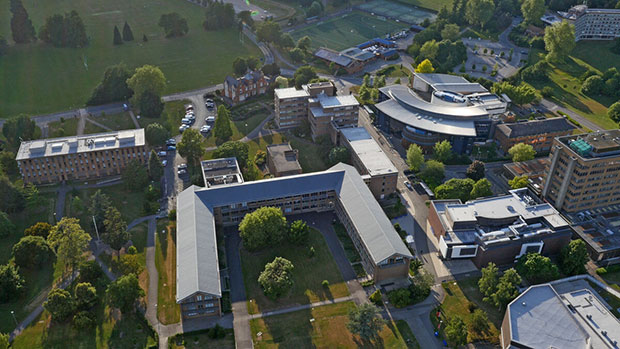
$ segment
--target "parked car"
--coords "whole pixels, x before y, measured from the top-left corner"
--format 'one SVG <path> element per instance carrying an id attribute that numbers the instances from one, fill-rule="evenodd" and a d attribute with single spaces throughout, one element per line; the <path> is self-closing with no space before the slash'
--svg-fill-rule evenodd
<path id="1" fill-rule="evenodd" d="M 124 111 L 128 111 L 129 110 L 129 106 L 127 104 L 123 104 L 123 109 Z"/>
<path id="2" fill-rule="evenodd" d="M 186 111 L 190 111 L 191 109 L 193 112 L 193 105 L 191 104 L 189 104 L 185 106 L 186 110 Z"/>
<path id="3" fill-rule="evenodd" d="M 165 167 L 166 167 L 167 163 L 167 160 L 163 160 L 162 162 L 162 166 Z"/>
<path id="4" fill-rule="evenodd" d="M 413 188 L 410 182 L 409 181 L 405 181 L 404 184 L 409 190 L 413 190 Z"/>
<path id="5" fill-rule="evenodd" d="M 183 118 L 181 121 L 182 124 L 187 125 L 191 125 L 192 121 L 191 120 L 187 118 Z"/>
<path id="6" fill-rule="evenodd" d="M 173 138 L 171 138 L 166 141 L 166 145 L 176 145 L 176 140 Z"/>
<path id="7" fill-rule="evenodd" d="M 176 146 L 173 146 L 171 145 L 167 147 L 167 150 L 170 151 L 174 151 L 176 150 Z"/>
<path id="8" fill-rule="evenodd" d="M 211 126 L 207 125 L 205 125 L 201 127 L 200 132 L 203 133 L 209 133 L 211 129 Z"/>
<path id="9" fill-rule="evenodd" d="M 215 122 L 215 118 L 216 120 L 215 116 L 210 116 L 206 118 L 205 121 L 208 124 L 214 124 Z"/>
<path id="10" fill-rule="evenodd" d="M 165 157 L 167 156 L 167 152 L 165 151 L 160 151 L 156 154 L 161 157 Z"/>
<path id="11" fill-rule="evenodd" d="M 189 128 L 189 126 L 184 124 L 179 127 L 179 132 L 182 133 L 188 128 Z"/>

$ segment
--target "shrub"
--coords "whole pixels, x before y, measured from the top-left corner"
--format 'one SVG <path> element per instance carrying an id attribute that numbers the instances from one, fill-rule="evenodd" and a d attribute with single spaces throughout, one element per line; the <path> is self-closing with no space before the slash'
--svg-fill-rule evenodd
<path id="1" fill-rule="evenodd" d="M 329 286 L 329 281 L 327 280 L 323 280 L 322 282 L 322 286 L 326 288 L 330 287 Z"/>
<path id="2" fill-rule="evenodd" d="M 397 308 L 403 308 L 411 304 L 412 302 L 411 296 L 411 292 L 406 288 L 402 288 L 389 292 L 387 295 L 390 302 Z"/>
<path id="3" fill-rule="evenodd" d="M 468 305 L 468 309 L 470 313 L 472 313 L 478 308 L 476 304 L 472 302 L 469 302 Z"/>
<path id="4" fill-rule="evenodd" d="M 168 219 L 171 221 L 176 221 L 176 209 L 172 209 L 172 211 L 171 209 L 168 215 Z"/>
<path id="5" fill-rule="evenodd" d="M 360 283 L 362 287 L 369 287 L 374 285 L 375 284 L 374 279 L 369 279 L 371 280 L 364 281 Z"/>
<path id="6" fill-rule="evenodd" d="M 90 312 L 86 311 L 79 311 L 73 318 L 73 324 L 76 329 L 81 330 L 87 330 L 92 328 L 95 326 L 95 322 Z"/>
<path id="7" fill-rule="evenodd" d="M 601 267 L 596 269 L 596 273 L 599 275 L 603 275 L 607 274 L 608 270 L 604 267 Z"/>
<path id="8" fill-rule="evenodd" d="M 371 302 L 372 302 L 376 305 L 383 305 L 381 291 L 379 290 L 375 290 L 377 291 L 373 292 L 369 298 Z"/>

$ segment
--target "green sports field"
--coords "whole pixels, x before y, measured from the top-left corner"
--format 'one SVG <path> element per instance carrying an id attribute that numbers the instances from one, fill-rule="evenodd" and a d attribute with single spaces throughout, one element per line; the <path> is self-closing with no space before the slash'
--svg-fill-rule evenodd
<path id="1" fill-rule="evenodd" d="M 201 26 L 204 19 L 204 9 L 184 0 L 29 0 L 23 0 L 37 32 L 47 16 L 77 10 L 85 24 L 90 43 L 88 47 L 80 49 L 56 48 L 39 43 L 11 47 L 8 55 L 0 58 L 0 118 L 6 118 L 21 113 L 38 114 L 66 110 L 84 105 L 92 90 L 100 80 L 107 66 L 123 62 L 132 67 L 148 64 L 153 64 L 161 67 L 169 82 L 167 93 L 198 88 L 221 82 L 232 69 L 231 62 L 238 56 L 259 55 L 260 51 L 247 38 L 244 45 L 240 44 L 240 36 L 236 30 L 209 32 L 204 31 Z M 188 21 L 189 33 L 183 38 L 166 39 L 157 23 L 161 14 L 177 12 Z M 116 24 L 121 31 L 126 20 L 131 27 L 136 41 L 113 47 L 113 28 Z M 0 35 L 11 39 L 9 1 L 3 1 L 0 7 Z M 142 43 L 143 33 L 147 36 L 148 42 Z"/>
<path id="2" fill-rule="evenodd" d="M 341 50 L 361 43 L 376 37 L 383 37 L 388 33 L 392 33 L 407 27 L 407 25 L 388 20 L 383 20 L 376 16 L 357 11 L 355 11 L 342 17 L 331 19 L 323 22 L 319 22 L 291 33 L 295 40 L 307 35 L 312 39 L 312 46 L 315 48 L 322 46 L 337 50 Z"/>

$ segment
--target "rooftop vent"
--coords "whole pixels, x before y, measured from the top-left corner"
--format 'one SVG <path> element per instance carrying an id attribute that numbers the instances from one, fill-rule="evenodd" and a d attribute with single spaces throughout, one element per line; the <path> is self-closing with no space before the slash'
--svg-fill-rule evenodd
<path id="1" fill-rule="evenodd" d="M 527 305 L 526 302 L 522 302 L 522 304 L 521 302 L 522 306 L 526 307 L 525 306 Z"/>

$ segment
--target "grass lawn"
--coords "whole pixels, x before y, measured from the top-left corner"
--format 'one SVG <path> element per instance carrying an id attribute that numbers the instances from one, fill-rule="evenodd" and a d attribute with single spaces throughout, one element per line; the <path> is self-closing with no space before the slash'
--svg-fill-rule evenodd
<path id="1" fill-rule="evenodd" d="M 348 290 L 323 238 L 320 232 L 312 228 L 310 234 L 308 243 L 303 246 L 293 245 L 286 243 L 258 252 L 252 253 L 242 249 L 241 254 L 242 267 L 245 287 L 248 300 L 248 313 L 253 314 L 291 305 L 312 303 L 318 301 L 342 297 L 349 294 Z M 288 259 L 294 266 L 292 277 L 294 284 L 289 294 L 274 301 L 265 296 L 261 287 L 257 280 L 266 263 L 272 262 L 278 256 Z M 315 248 L 315 254 L 313 258 L 308 258 L 308 250 L 311 245 Z M 321 284 L 323 280 L 329 280 L 329 288 L 325 288 Z"/>
<path id="2" fill-rule="evenodd" d="M 181 124 L 181 120 L 185 114 L 185 104 L 192 103 L 188 100 L 182 100 L 180 101 L 173 101 L 165 103 L 164 110 L 159 118 L 149 118 L 143 117 L 138 120 L 139 125 L 143 128 L 146 128 L 149 124 L 154 123 L 159 123 L 170 131 L 170 136 L 175 136 L 179 134 L 178 128 Z M 132 122 L 131 128 L 135 127 Z"/>
<path id="3" fill-rule="evenodd" d="M 336 50 L 341 50 L 361 43 L 376 37 L 382 37 L 387 33 L 391 33 L 403 28 L 407 28 L 407 25 L 388 20 L 384 21 L 363 12 L 355 11 L 341 17 L 333 18 L 326 21 L 317 22 L 316 24 L 291 32 L 291 34 L 295 40 L 307 35 L 312 39 L 312 47 L 316 48 L 320 46 L 324 46 Z"/>
<path id="4" fill-rule="evenodd" d="M 2 80 L 11 84 L 0 84 L 0 117 L 10 117 L 22 113 L 37 114 L 64 110 L 83 106 L 94 88 L 100 81 L 107 66 L 123 62 L 132 68 L 146 64 L 158 65 L 168 79 L 167 93 L 193 89 L 221 82 L 232 69 L 231 62 L 238 56 L 261 55 L 260 51 L 247 39 L 240 45 L 237 29 L 208 32 L 202 29 L 205 10 L 190 2 L 175 0 L 137 0 L 129 2 L 121 0 L 98 1 L 94 0 L 65 0 L 42 2 L 34 0 L 24 0 L 24 4 L 38 33 L 46 17 L 75 10 L 79 13 L 85 25 L 90 41 L 88 47 L 75 49 L 67 48 L 56 48 L 40 43 L 12 46 L 0 64 L 0 69 L 3 73 Z M 166 39 L 162 28 L 157 25 L 160 15 L 175 11 L 188 21 L 189 33 L 182 38 Z M 136 41 L 116 46 L 112 43 L 114 26 L 121 28 L 126 20 L 131 27 Z M 10 39 L 10 14 L 8 6 L 0 6 L 0 35 Z M 148 42 L 142 42 L 143 34 L 147 36 Z"/>
<path id="5" fill-rule="evenodd" d="M 128 112 L 122 112 L 115 114 L 107 114 L 100 116 L 96 116 L 98 117 L 93 116 L 92 119 L 93 120 L 110 128 L 113 130 L 135 129 L 135 126 Z"/>
<path id="6" fill-rule="evenodd" d="M 405 67 L 401 66 L 403 65 L 398 65 L 394 64 L 396 65 L 391 65 L 381 69 L 381 70 L 377 71 L 377 75 L 384 75 L 387 77 L 392 77 L 396 78 L 403 77 L 407 77 L 411 76 L 411 71 Z"/>
<path id="7" fill-rule="evenodd" d="M 164 324 L 176 323 L 180 321 L 180 308 L 176 301 L 176 244 L 174 227 L 168 226 L 164 235 L 159 227 L 156 235 L 155 258 L 155 262 L 158 272 L 158 301 L 157 308 L 159 320 Z"/>
<path id="8" fill-rule="evenodd" d="M 235 349 L 234 332 L 232 329 L 224 329 L 226 336 L 220 339 L 210 339 L 205 331 L 199 331 L 181 334 L 169 338 L 169 349 L 200 349 L 204 348 L 231 349 Z"/>
<path id="9" fill-rule="evenodd" d="M 232 132 L 231 140 L 239 140 L 245 136 L 257 127 L 264 120 L 270 115 L 270 112 L 264 108 L 260 108 L 258 111 L 245 119 L 241 120 L 233 120 L 231 126 Z M 210 147 L 216 146 L 216 139 L 213 132 L 210 132 L 208 136 L 205 139 L 205 146 Z"/>
<path id="10" fill-rule="evenodd" d="M 129 230 L 129 231 L 133 245 L 137 250 L 137 254 L 139 257 L 139 261 L 142 268 L 142 271 L 138 277 L 139 277 L 140 286 L 142 287 L 146 294 L 144 299 L 148 299 L 148 287 L 149 277 L 148 273 L 146 269 L 146 246 L 148 231 L 148 222 L 143 222 Z"/>
<path id="11" fill-rule="evenodd" d="M 110 307 L 100 305 L 94 309 L 97 314 L 97 326 L 91 330 L 76 330 L 70 322 L 51 324 L 51 317 L 46 310 L 14 340 L 12 347 L 16 349 L 25 348 L 64 348 L 68 347 L 77 348 L 145 348 L 156 344 L 154 337 L 147 328 L 145 322 L 132 314 L 122 314 L 118 311 L 113 311 Z"/>
<path id="12" fill-rule="evenodd" d="M 88 134 L 99 133 L 109 132 L 109 131 L 101 127 L 87 121 L 86 121 L 84 130 L 84 134 Z"/>
<path id="13" fill-rule="evenodd" d="M 49 128 L 48 132 L 49 137 L 61 137 L 72 136 L 77 134 L 77 126 L 79 121 L 78 118 L 68 118 L 70 119 L 65 119 L 58 121 L 48 123 L 48 128 Z"/>
<path id="14" fill-rule="evenodd" d="M 452 5 L 452 0 L 396 0 L 409 5 L 412 5 L 433 10 L 438 11 L 444 6 L 446 6 L 450 9 Z"/>
<path id="15" fill-rule="evenodd" d="M 607 117 L 607 108 L 617 100 L 609 97 L 601 96 L 589 97 L 580 92 L 582 82 L 579 77 L 589 69 L 598 70 L 602 72 L 611 67 L 616 67 L 620 69 L 620 56 L 608 51 L 611 43 L 595 42 L 579 42 L 572 54 L 565 62 L 552 64 L 548 75 L 550 80 L 545 82 L 530 82 L 537 90 L 549 85 L 553 90 L 552 101 L 576 112 L 604 128 L 609 129 L 617 128 L 617 124 Z M 533 50 L 531 56 L 532 63 L 542 58 L 542 53 L 538 50 Z"/>
<path id="16" fill-rule="evenodd" d="M 352 348 L 356 347 L 369 348 L 417 348 L 411 338 L 411 331 L 401 332 L 402 326 L 388 320 L 388 324 L 381 330 L 379 340 L 374 343 L 363 343 L 360 338 L 350 333 L 346 326 L 349 310 L 356 306 L 351 302 L 343 302 L 285 314 L 250 320 L 250 327 L 255 348 Z M 406 342 L 407 338 L 411 341 L 408 346 Z M 263 334 L 258 337 L 259 331 Z M 310 322 L 310 318 L 315 320 Z"/>
<path id="17" fill-rule="evenodd" d="M 319 144 L 311 143 L 298 138 L 294 136 L 290 136 L 290 141 L 292 148 L 299 150 L 299 161 L 303 171 L 305 173 L 321 171 L 325 170 L 329 167 L 325 160 L 323 155 L 327 153 L 331 147 L 331 144 L 328 148 Z"/>
<path id="18" fill-rule="evenodd" d="M 468 326 L 471 321 L 472 315 L 468 306 L 471 302 L 486 312 L 489 318 L 489 331 L 484 334 L 479 334 L 469 331 L 468 342 L 488 341 L 495 344 L 499 343 L 499 328 L 501 324 L 502 316 L 493 306 L 482 301 L 482 295 L 478 292 L 477 279 L 475 277 L 456 282 L 452 281 L 443 283 L 442 286 L 446 293 L 446 297 L 441 305 L 441 312 L 445 323 L 445 317 L 459 316 Z M 431 320 L 435 327 L 438 321 L 433 310 L 430 314 Z"/>

